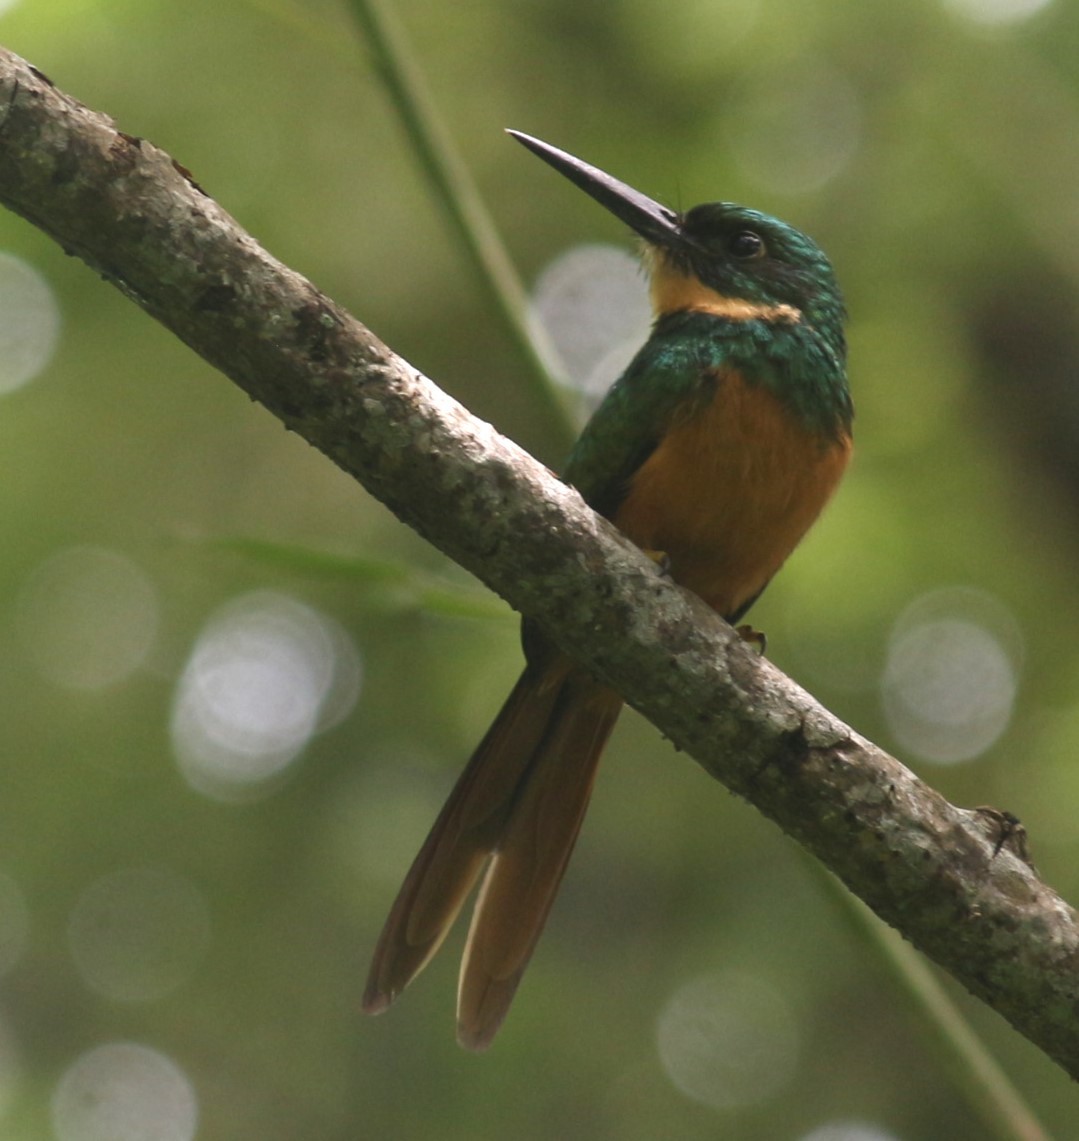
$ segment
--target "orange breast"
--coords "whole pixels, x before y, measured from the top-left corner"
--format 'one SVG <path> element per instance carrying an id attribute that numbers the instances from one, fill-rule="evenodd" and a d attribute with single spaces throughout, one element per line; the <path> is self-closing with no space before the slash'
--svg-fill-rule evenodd
<path id="1" fill-rule="evenodd" d="M 673 579 L 693 590 L 723 616 L 734 616 L 760 592 L 808 530 L 837 486 L 851 454 L 851 439 L 845 433 L 838 441 L 807 430 L 764 385 L 749 385 L 737 374 L 727 373 L 717 381 L 714 400 L 674 425 L 636 475 L 613 520 L 638 546 L 668 554 Z"/>

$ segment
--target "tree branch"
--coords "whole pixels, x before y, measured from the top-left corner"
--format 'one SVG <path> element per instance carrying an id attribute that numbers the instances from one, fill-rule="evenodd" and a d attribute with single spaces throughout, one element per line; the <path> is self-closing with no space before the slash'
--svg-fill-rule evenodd
<path id="1" fill-rule="evenodd" d="M 1075 1076 L 1079 1078 L 1079 929 L 1074 912 L 1006 845 L 997 853 L 991 816 L 955 808 L 888 755 L 844 725 L 765 660 L 755 657 L 711 610 L 656 572 L 653 564 L 544 467 L 436 388 L 309 282 L 268 255 L 159 148 L 118 131 L 110 120 L 82 106 L 17 57 L 0 48 L 0 200 L 76 254 L 379 498 L 410 526 L 543 626 L 560 645 L 613 687 L 712 774 L 799 840 L 881 916 Z"/>

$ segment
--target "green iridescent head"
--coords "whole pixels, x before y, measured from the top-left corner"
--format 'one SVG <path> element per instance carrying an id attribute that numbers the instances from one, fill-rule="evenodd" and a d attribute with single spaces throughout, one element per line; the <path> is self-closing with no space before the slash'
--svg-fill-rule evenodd
<path id="1" fill-rule="evenodd" d="M 770 215 L 725 202 L 702 204 L 682 214 L 665 207 L 595 167 L 541 141 L 512 130 L 510 134 L 612 212 L 644 239 L 652 278 L 653 303 L 659 316 L 680 308 L 694 308 L 738 319 L 759 319 L 812 325 L 841 357 L 844 350 L 842 326 L 845 314 L 842 298 L 832 266 L 820 247 L 804 233 Z"/>

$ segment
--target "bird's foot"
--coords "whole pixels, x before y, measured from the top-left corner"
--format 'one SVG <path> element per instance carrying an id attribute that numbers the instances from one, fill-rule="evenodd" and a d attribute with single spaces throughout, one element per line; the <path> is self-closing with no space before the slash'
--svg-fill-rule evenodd
<path id="1" fill-rule="evenodd" d="M 742 625 L 735 628 L 736 632 L 742 640 L 756 650 L 758 656 L 763 656 L 765 652 L 767 643 L 766 635 L 762 632 L 755 629 L 750 625 Z"/>
<path id="2" fill-rule="evenodd" d="M 973 811 L 986 820 L 993 843 L 992 859 L 996 857 L 1004 847 L 1008 847 L 1010 851 L 1033 869 L 1029 854 L 1026 829 L 1015 815 L 1010 812 L 1001 810 L 991 806 L 978 806 Z"/>
<path id="3" fill-rule="evenodd" d="M 644 554 L 656 565 L 657 571 L 663 578 L 671 578 L 671 561 L 669 555 L 664 551 L 642 548 Z"/>

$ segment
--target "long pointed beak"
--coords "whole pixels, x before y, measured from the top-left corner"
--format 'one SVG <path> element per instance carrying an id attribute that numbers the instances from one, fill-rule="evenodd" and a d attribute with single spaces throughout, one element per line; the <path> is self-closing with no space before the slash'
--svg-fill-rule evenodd
<path id="1" fill-rule="evenodd" d="M 559 149 L 526 134 L 510 129 L 509 134 L 587 193 L 647 241 L 668 249 L 689 244 L 681 228 L 678 214 L 597 168 Z"/>

